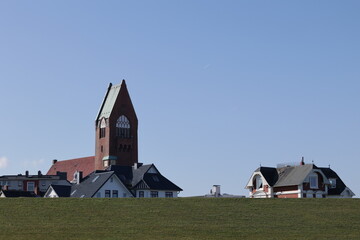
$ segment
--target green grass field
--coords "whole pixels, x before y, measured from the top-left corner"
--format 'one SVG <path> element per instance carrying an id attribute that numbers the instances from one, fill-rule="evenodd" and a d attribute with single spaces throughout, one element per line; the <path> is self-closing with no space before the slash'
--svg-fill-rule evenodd
<path id="1" fill-rule="evenodd" d="M 215 199 L 193 198 L 162 199 L 36 199 L 0 199 L 0 239 L 338 239 L 360 239 L 360 199 Z"/>

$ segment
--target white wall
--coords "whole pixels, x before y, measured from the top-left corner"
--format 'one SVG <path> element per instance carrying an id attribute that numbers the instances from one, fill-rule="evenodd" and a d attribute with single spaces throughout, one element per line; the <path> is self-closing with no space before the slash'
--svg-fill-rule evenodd
<path id="1" fill-rule="evenodd" d="M 172 192 L 173 194 L 173 198 L 177 198 L 178 196 L 178 192 L 176 191 L 157 191 L 158 193 L 158 197 L 161 198 L 165 198 L 166 194 L 166 192 Z M 144 192 L 144 198 L 150 198 L 151 196 L 151 191 L 153 190 L 137 190 L 136 193 L 136 197 L 139 198 L 139 192 L 142 191 Z"/>
<path id="2" fill-rule="evenodd" d="M 95 198 L 98 197 L 98 193 L 100 193 L 100 198 L 105 198 L 105 192 L 106 190 L 110 190 L 110 197 L 112 197 L 113 190 L 117 190 L 118 192 L 118 198 L 129 197 L 133 197 L 133 196 L 122 183 L 116 176 L 117 175 L 112 175 L 108 180 L 98 191 L 93 197 Z"/>

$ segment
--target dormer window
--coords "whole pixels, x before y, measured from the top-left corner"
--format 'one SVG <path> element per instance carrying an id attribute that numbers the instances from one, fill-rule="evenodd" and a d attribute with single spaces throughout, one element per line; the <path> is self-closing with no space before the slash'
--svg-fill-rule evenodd
<path id="1" fill-rule="evenodd" d="M 106 122 L 105 118 L 102 118 L 100 125 L 100 138 L 104 138 L 106 134 Z"/>
<path id="2" fill-rule="evenodd" d="M 310 188 L 313 189 L 317 189 L 318 187 L 318 178 L 317 174 L 312 174 L 314 175 L 310 175 L 309 180 L 310 184 Z"/>
<path id="3" fill-rule="evenodd" d="M 256 175 L 254 178 L 253 183 L 253 187 L 257 190 L 262 189 L 263 187 L 262 177 L 260 175 Z"/>
<path id="4" fill-rule="evenodd" d="M 130 123 L 126 116 L 122 115 L 118 118 L 116 125 L 116 135 L 121 138 L 130 138 Z"/>
<path id="5" fill-rule="evenodd" d="M 329 179 L 330 185 L 330 187 L 331 189 L 336 188 L 336 179 L 335 178 L 331 178 Z"/>

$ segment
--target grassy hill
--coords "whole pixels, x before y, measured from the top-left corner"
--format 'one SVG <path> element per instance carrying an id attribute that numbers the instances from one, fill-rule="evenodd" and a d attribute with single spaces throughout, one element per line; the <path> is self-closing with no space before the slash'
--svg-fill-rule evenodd
<path id="1" fill-rule="evenodd" d="M 214 199 L 192 198 L 163 199 L 23 199 L 0 199 L 0 239 L 124 239 L 267 239 L 360 239 L 360 199 Z"/>

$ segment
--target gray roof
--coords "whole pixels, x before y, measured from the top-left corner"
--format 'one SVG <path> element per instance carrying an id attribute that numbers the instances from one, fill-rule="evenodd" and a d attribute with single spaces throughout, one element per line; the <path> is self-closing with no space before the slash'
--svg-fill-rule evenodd
<path id="1" fill-rule="evenodd" d="M 105 118 L 109 118 L 115 103 L 118 95 L 120 91 L 121 85 L 122 84 L 114 85 L 113 87 L 111 83 L 105 96 L 97 118 L 97 120 L 99 120 L 104 117 Z"/>
<path id="2" fill-rule="evenodd" d="M 279 178 L 274 187 L 289 186 L 294 185 L 298 185 L 303 183 L 305 179 L 314 167 L 314 165 L 312 164 L 304 164 L 306 165 L 301 165 L 297 166 L 280 168 L 277 169 L 278 171 Z"/>
<path id="3" fill-rule="evenodd" d="M 72 185 L 70 197 L 81 197 L 90 198 L 94 196 L 94 195 L 106 182 L 114 173 L 113 171 L 95 171 L 89 175 L 85 178 L 83 180 L 80 184 L 74 184 Z"/>
<path id="4" fill-rule="evenodd" d="M 146 187 L 146 189 L 158 190 L 181 191 L 183 190 L 173 183 L 161 174 L 157 169 L 153 163 L 148 165 L 142 165 L 136 168 L 136 169 L 132 167 L 124 166 L 113 165 L 108 168 L 109 171 L 114 171 L 115 173 L 124 184 L 126 186 L 130 189 L 137 189 Z M 157 173 L 151 173 L 147 172 L 153 167 L 156 169 Z"/>

